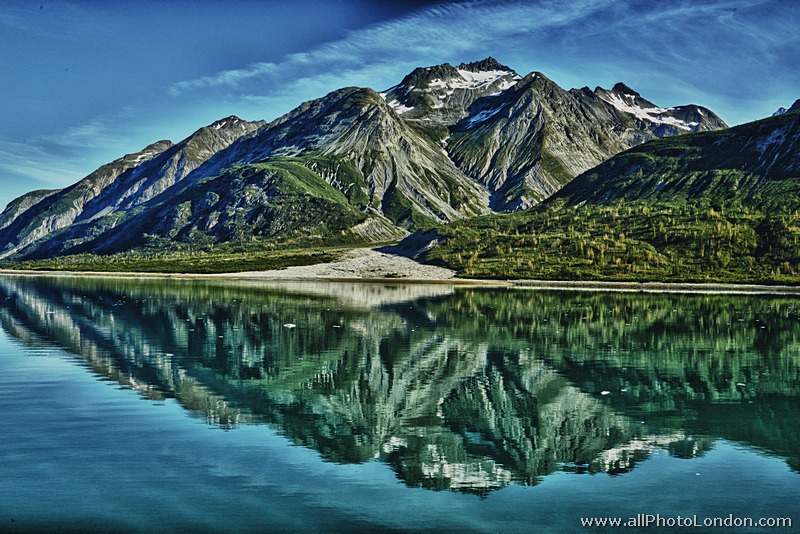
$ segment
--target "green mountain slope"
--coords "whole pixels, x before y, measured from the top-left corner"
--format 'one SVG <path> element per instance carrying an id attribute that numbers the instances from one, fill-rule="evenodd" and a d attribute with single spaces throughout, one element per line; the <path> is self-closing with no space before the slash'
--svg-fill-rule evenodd
<path id="1" fill-rule="evenodd" d="M 578 177 L 553 196 L 554 199 L 564 199 L 571 205 L 583 203 L 608 204 L 623 200 L 647 200 L 655 202 L 712 202 L 718 205 L 746 205 L 762 209 L 796 210 L 800 205 L 800 111 L 787 113 L 721 131 L 700 133 L 660 139 L 628 150 Z"/>
<path id="2" fill-rule="evenodd" d="M 386 241 L 403 236 L 384 218 L 366 215 L 354 207 L 345 196 L 300 162 L 287 158 L 277 158 L 267 162 L 236 167 L 183 189 L 180 193 L 163 197 L 159 202 L 152 201 L 144 208 L 129 212 L 115 225 L 109 224 L 110 216 L 93 222 L 94 226 L 106 224 L 94 239 L 85 240 L 91 229 L 77 226 L 66 229 L 35 251 L 35 257 L 87 253 L 110 254 L 137 248 L 157 250 L 179 247 L 182 242 L 198 250 L 212 250 L 216 243 L 230 242 L 243 244 L 270 238 L 301 239 L 313 244 L 313 238 L 366 239 L 369 232 L 378 233 Z"/>
<path id="3" fill-rule="evenodd" d="M 18 254 L 25 249 L 27 254 L 42 246 L 51 250 L 57 245 L 51 242 L 65 231 L 75 238 L 80 230 L 92 228 L 88 236 L 98 233 L 104 227 L 115 224 L 130 211 L 145 203 L 181 181 L 215 154 L 228 146 L 236 139 L 261 126 L 262 122 L 248 122 L 231 116 L 199 129 L 177 145 L 167 140 L 151 144 L 142 151 L 127 155 L 101 167 L 72 186 L 53 192 L 30 193 L 12 202 L 0 217 L 0 258 Z M 99 224 L 86 224 L 101 218 L 106 220 Z"/>

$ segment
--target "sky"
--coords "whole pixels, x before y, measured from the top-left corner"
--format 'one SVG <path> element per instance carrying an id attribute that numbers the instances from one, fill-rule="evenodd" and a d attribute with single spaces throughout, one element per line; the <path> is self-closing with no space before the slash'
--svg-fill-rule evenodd
<path id="1" fill-rule="evenodd" d="M 67 187 L 106 163 L 165 138 L 177 142 L 204 126 L 231 114 L 247 120 L 273 120 L 304 102 L 345 86 L 370 87 L 379 91 L 395 85 L 415 67 L 475 61 L 491 56 L 523 75 L 539 70 L 562 87 L 611 87 L 620 80 L 662 108 L 693 103 L 711 108 L 731 126 L 764 117 L 800 98 L 800 0 L 474 0 L 462 2 L 383 0 L 230 0 L 225 2 L 206 0 L 88 0 L 56 1 L 1 0 L 0 17 L 0 208 L 27 191 Z"/>

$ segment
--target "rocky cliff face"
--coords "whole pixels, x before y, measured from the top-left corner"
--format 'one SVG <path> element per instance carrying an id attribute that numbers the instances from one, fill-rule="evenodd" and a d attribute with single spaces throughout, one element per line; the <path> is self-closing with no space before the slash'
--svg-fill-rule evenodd
<path id="1" fill-rule="evenodd" d="M 520 80 L 506 91 L 477 100 L 472 105 L 469 116 L 453 125 L 447 145 L 448 154 L 464 172 L 487 187 L 492 194 L 492 208 L 498 212 L 529 207 L 550 196 L 577 175 L 599 164 L 618 152 L 657 137 L 669 136 L 701 129 L 716 129 L 726 127 L 725 123 L 709 110 L 695 106 L 665 109 L 656 107 L 622 84 L 609 91 L 598 88 L 592 93 L 588 89 L 565 91 L 541 73 L 535 72 Z"/>
<path id="2" fill-rule="evenodd" d="M 431 139 L 410 127 L 377 92 L 362 88 L 345 88 L 303 105 L 259 130 L 256 134 L 241 140 L 209 162 L 209 170 L 223 168 L 233 163 L 239 164 L 260 162 L 277 157 L 297 157 L 306 162 L 306 166 L 323 176 L 327 182 L 347 196 L 350 201 L 362 209 L 373 208 L 402 227 L 409 227 L 421 221 L 442 222 L 486 212 L 487 196 L 483 189 L 458 170 Z"/>
<path id="3" fill-rule="evenodd" d="M 199 130 L 176 146 L 164 140 L 102 167 L 70 188 L 50 193 L 32 193 L 12 203 L 0 217 L 0 257 L 38 258 L 75 252 L 116 252 L 143 245 L 180 240 L 212 244 L 233 239 L 310 235 L 322 238 L 333 235 L 378 241 L 395 239 L 412 230 L 494 211 L 516 210 L 538 204 L 580 174 L 621 151 L 652 138 L 726 126 L 712 111 L 695 106 L 660 109 L 620 83 L 609 91 L 600 88 L 565 91 L 539 72 L 523 77 L 491 58 L 479 62 L 414 69 L 401 83 L 381 93 L 365 88 L 347 87 L 306 103 L 269 124 L 229 117 Z"/>

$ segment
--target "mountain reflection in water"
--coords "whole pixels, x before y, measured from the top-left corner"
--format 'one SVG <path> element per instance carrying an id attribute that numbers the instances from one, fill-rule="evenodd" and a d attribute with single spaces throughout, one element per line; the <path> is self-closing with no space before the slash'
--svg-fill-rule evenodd
<path id="1" fill-rule="evenodd" d="M 554 471 L 625 473 L 659 449 L 684 459 L 702 455 L 720 439 L 733 440 L 783 458 L 795 471 L 800 470 L 800 400 L 800 300 L 780 297 L 547 291 L 397 284 L 303 283 L 54 278 L 48 277 L 0 277 L 0 320 L 7 333 L 28 345 L 54 343 L 79 356 L 94 373 L 138 391 L 149 399 L 175 398 L 191 413 L 226 431 L 249 423 L 270 424 L 297 444 L 317 450 L 327 460 L 346 463 L 381 459 L 409 486 L 484 494 L 512 483 L 532 485 Z"/>

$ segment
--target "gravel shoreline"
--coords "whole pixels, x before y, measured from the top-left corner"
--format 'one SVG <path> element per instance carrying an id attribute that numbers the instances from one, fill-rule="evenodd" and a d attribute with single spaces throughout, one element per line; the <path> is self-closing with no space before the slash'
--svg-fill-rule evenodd
<path id="1" fill-rule="evenodd" d="M 70 277 L 90 276 L 95 277 L 181 278 L 192 279 L 308 281 L 313 280 L 359 282 L 448 284 L 457 285 L 481 285 L 568 290 L 610 291 L 675 292 L 710 293 L 768 294 L 800 294 L 800 286 L 740 284 L 585 281 L 516 280 L 455 279 L 455 271 L 441 267 L 422 264 L 409 258 L 369 248 L 358 248 L 347 251 L 341 259 L 333 262 L 302 266 L 293 266 L 279 270 L 208 274 L 136 273 L 55 271 L 32 271 L 0 270 L 0 274 L 15 275 Z"/>
<path id="2" fill-rule="evenodd" d="M 407 257 L 383 252 L 369 248 L 358 248 L 347 251 L 340 260 L 328 263 L 300 266 L 293 266 L 278 270 L 226 273 L 210 276 L 219 277 L 304 280 L 309 279 L 388 279 L 397 280 L 401 279 L 426 281 L 431 280 L 449 280 L 455 277 L 455 271 L 441 267 L 422 264 Z"/>

